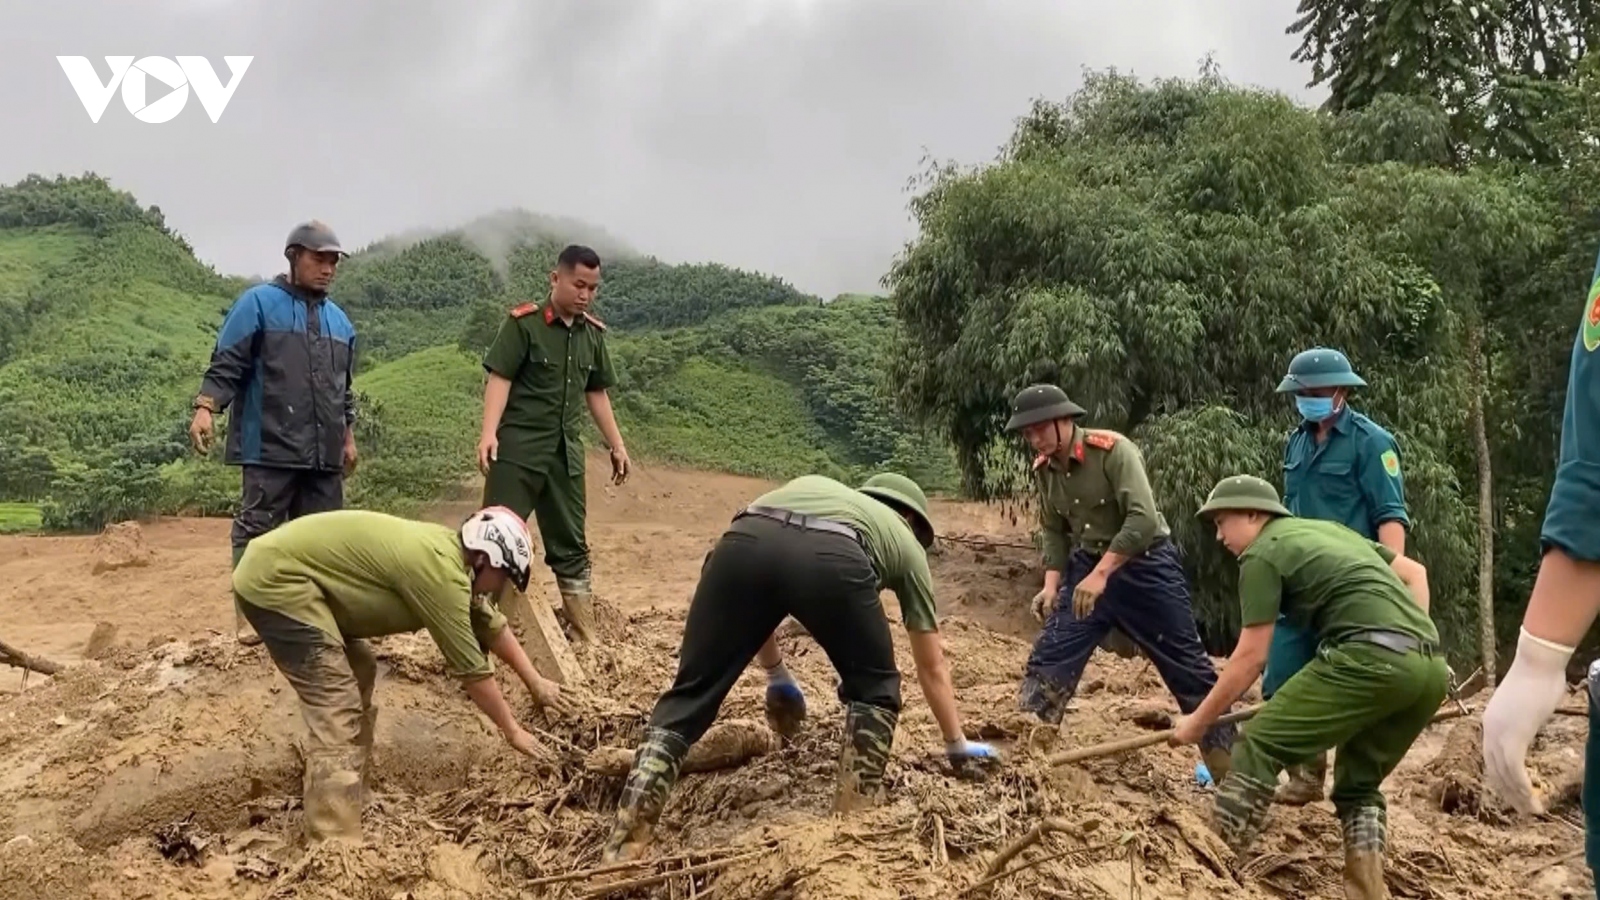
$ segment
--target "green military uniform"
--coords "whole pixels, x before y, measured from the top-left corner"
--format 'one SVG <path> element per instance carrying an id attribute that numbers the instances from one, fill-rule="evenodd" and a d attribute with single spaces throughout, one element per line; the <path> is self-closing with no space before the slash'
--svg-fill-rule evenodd
<path id="1" fill-rule="evenodd" d="M 509 396 L 497 432 L 498 452 L 486 476 L 483 505 L 503 505 L 526 519 L 533 515 L 545 549 L 544 560 L 556 576 L 569 616 L 588 609 L 590 562 L 585 533 L 586 505 L 585 458 L 580 429 L 587 409 L 585 393 L 611 388 L 618 380 L 605 341 L 605 324 L 585 312 L 567 324 L 548 302 L 542 306 L 527 303 L 510 311 L 484 356 L 484 369 L 512 381 Z M 587 611 L 576 624 L 581 632 L 588 630 Z"/>
<path id="2" fill-rule="evenodd" d="M 1409 527 L 1399 449 L 1393 435 L 1364 415 L 1345 406 L 1333 416 L 1323 440 L 1318 439 L 1320 419 L 1304 421 L 1287 439 L 1283 456 L 1284 504 L 1295 516 L 1340 522 L 1369 540 L 1377 540 L 1379 525 L 1393 521 Z M 1321 388 L 1366 386 L 1340 351 L 1318 347 L 1297 354 L 1277 389 L 1281 394 Z M 1262 680 L 1262 696 L 1269 700 L 1283 684 L 1315 657 L 1319 638 L 1313 630 L 1298 627 L 1280 615 Z M 1327 766 L 1326 757 L 1319 756 L 1290 768 L 1291 780 L 1278 799 L 1296 804 L 1320 800 Z"/>
<path id="3" fill-rule="evenodd" d="M 250 541 L 231 578 L 243 613 L 298 696 L 309 735 L 305 781 L 306 829 L 312 838 L 359 836 L 360 795 L 372 749 L 376 712 L 372 699 L 377 663 L 364 639 L 426 629 L 435 641 L 450 673 L 465 682 L 490 677 L 493 671 L 486 650 L 507 622 L 497 609 L 474 596 L 458 533 L 453 528 L 362 510 L 340 510 L 312 514 L 290 521 Z"/>
<path id="4" fill-rule="evenodd" d="M 1316 657 L 1282 687 L 1248 725 L 1234 748 L 1231 772 L 1219 786 L 1216 807 L 1219 830 L 1234 850 L 1243 851 L 1259 833 L 1271 804 L 1279 773 L 1295 762 L 1337 747 L 1332 798 L 1345 829 L 1347 880 L 1357 876 L 1360 884 L 1382 884 L 1381 863 L 1386 835 L 1386 806 L 1379 787 L 1436 713 L 1448 690 L 1448 667 L 1438 651 L 1438 630 L 1390 565 L 1397 554 L 1337 523 L 1294 517 L 1279 503 L 1274 488 L 1259 478 L 1236 476 L 1219 483 L 1199 512 L 1203 517 L 1222 510 L 1256 510 L 1274 515 L 1239 557 L 1239 588 L 1243 628 L 1271 624 L 1284 612 L 1295 625 L 1313 630 L 1321 643 Z"/>

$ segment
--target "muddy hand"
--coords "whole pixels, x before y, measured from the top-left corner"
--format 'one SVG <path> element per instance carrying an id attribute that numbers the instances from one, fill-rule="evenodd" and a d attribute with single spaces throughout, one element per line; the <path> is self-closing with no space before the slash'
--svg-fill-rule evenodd
<path id="1" fill-rule="evenodd" d="M 213 428 L 213 417 L 211 412 L 203 407 L 195 410 L 190 426 L 189 431 L 193 448 L 200 454 L 205 454 L 209 449 Z"/>
<path id="2" fill-rule="evenodd" d="M 958 776 L 984 775 L 998 768 L 1001 762 L 1000 752 L 986 743 L 969 741 L 962 738 L 946 743 L 946 757 Z"/>
<path id="3" fill-rule="evenodd" d="M 613 484 L 620 485 L 626 482 L 631 470 L 631 460 L 625 448 L 618 446 L 612 450 L 610 455 L 613 468 Z"/>
<path id="4" fill-rule="evenodd" d="M 540 678 L 538 683 L 530 688 L 537 703 L 545 710 L 546 714 L 561 717 L 569 716 L 574 712 L 575 706 L 571 698 L 563 692 L 559 684 L 549 679 Z"/>
<path id="5" fill-rule="evenodd" d="M 1047 589 L 1043 589 L 1035 595 L 1031 602 L 1031 609 L 1034 616 L 1038 621 L 1042 622 L 1046 620 L 1054 610 L 1056 601 L 1057 592 Z"/>

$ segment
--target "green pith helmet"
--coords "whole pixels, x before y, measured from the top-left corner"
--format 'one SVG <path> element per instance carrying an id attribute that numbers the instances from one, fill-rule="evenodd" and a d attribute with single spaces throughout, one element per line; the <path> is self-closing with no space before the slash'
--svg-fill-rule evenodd
<path id="1" fill-rule="evenodd" d="M 1063 390 L 1057 386 L 1048 384 L 1037 384 L 1024 389 L 1016 395 L 1011 404 L 1012 414 L 1005 427 L 1008 432 L 1036 424 L 1062 418 L 1075 418 L 1085 415 L 1086 410 L 1071 401 Z"/>
<path id="2" fill-rule="evenodd" d="M 1197 512 L 1197 516 L 1205 518 L 1218 511 L 1258 511 L 1284 516 L 1293 515 L 1280 502 L 1276 489 L 1268 482 L 1258 477 L 1247 475 L 1236 475 L 1221 480 L 1211 491 L 1206 501 Z"/>
<path id="3" fill-rule="evenodd" d="M 297 246 L 315 252 L 334 252 L 342 256 L 346 255 L 336 236 L 330 227 L 319 221 L 313 220 L 296 226 L 286 239 L 285 248 L 286 255 Z"/>
<path id="4" fill-rule="evenodd" d="M 931 547 L 934 541 L 935 532 L 928 514 L 928 503 L 924 492 L 911 478 L 895 473 L 881 473 L 871 477 L 859 487 L 859 491 L 885 502 L 898 509 L 911 514 L 913 531 L 924 548 Z"/>
<path id="5" fill-rule="evenodd" d="M 1366 382 L 1355 373 L 1347 357 L 1338 350 L 1322 347 L 1316 347 L 1297 354 L 1291 361 L 1288 372 L 1275 390 L 1280 393 L 1296 392 L 1301 390 L 1334 387 L 1354 387 L 1365 386 Z"/>

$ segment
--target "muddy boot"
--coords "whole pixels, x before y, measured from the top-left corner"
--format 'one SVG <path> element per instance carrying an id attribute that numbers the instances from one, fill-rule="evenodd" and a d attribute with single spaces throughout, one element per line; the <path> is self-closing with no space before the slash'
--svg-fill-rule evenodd
<path id="1" fill-rule="evenodd" d="M 875 806 L 881 798 L 884 775 L 892 746 L 898 714 L 888 709 L 857 702 L 848 704 L 844 741 L 841 748 L 836 777 L 836 793 L 833 811 L 839 813 Z"/>
<path id="2" fill-rule="evenodd" d="M 261 643 L 261 638 L 256 634 L 243 614 L 242 607 L 243 600 L 235 592 L 233 596 L 236 621 L 235 633 L 237 642 L 244 646 L 253 646 Z M 232 569 L 236 569 L 244 552 L 245 548 L 236 546 L 232 551 Z"/>
<path id="3" fill-rule="evenodd" d="M 1213 747 L 1202 750 L 1202 758 L 1211 776 L 1213 784 L 1220 785 L 1231 770 L 1231 750 L 1223 747 Z"/>
<path id="4" fill-rule="evenodd" d="M 1377 807 L 1361 807 L 1342 818 L 1345 852 L 1345 865 L 1343 877 L 1346 900 L 1388 900 L 1389 896 L 1384 877 L 1384 857 L 1386 846 L 1386 811 Z"/>
<path id="5" fill-rule="evenodd" d="M 1018 691 L 1018 710 L 1032 713 L 1042 722 L 1049 725 L 1059 726 L 1063 718 L 1074 692 L 1063 688 L 1044 678 L 1028 674 L 1023 680 Z"/>
<path id="6" fill-rule="evenodd" d="M 1301 806 L 1322 800 L 1324 796 L 1324 783 L 1327 766 L 1327 757 L 1324 753 L 1313 757 L 1298 765 L 1288 767 L 1289 782 L 1276 790 L 1275 802 L 1289 806 Z"/>
<path id="7" fill-rule="evenodd" d="M 1217 781 L 1218 786 L 1214 808 L 1214 829 L 1234 853 L 1242 856 L 1254 842 L 1264 827 L 1272 804 L 1274 785 L 1256 778 L 1240 770 L 1231 770 L 1226 778 Z"/>
<path id="8" fill-rule="evenodd" d="M 356 842 L 362 841 L 361 821 L 363 784 L 361 773 L 363 751 L 356 746 L 306 751 L 303 804 L 305 834 L 310 841 L 338 840 Z"/>
<path id="9" fill-rule="evenodd" d="M 557 584 L 561 595 L 563 611 L 567 620 L 572 626 L 579 642 L 590 643 L 594 640 L 595 624 L 592 600 L 591 580 L 587 575 L 581 578 L 571 578 L 557 577 Z"/>
<path id="10" fill-rule="evenodd" d="M 632 769 L 623 788 L 615 822 L 600 859 L 603 864 L 632 860 L 641 854 L 650 842 L 654 828 L 665 805 L 669 791 L 677 779 L 681 763 L 690 748 L 680 736 L 664 729 L 651 727 L 646 729 L 645 740 L 636 752 Z"/>

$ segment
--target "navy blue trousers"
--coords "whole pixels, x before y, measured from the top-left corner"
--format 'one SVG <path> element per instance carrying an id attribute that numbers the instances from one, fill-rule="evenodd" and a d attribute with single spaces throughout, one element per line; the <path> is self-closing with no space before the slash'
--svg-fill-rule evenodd
<path id="1" fill-rule="evenodd" d="M 1019 694 L 1019 708 L 1052 725 L 1060 722 L 1092 653 L 1114 625 L 1146 653 L 1185 715 L 1196 710 L 1218 680 L 1216 671 L 1200 640 L 1179 551 L 1171 541 L 1164 538 L 1114 572 L 1091 614 L 1082 620 L 1074 617 L 1072 595 L 1078 583 L 1094 569 L 1101 557 L 1078 549 L 1069 558 L 1055 608 L 1033 646 Z M 1213 726 L 1200 741 L 1201 750 L 1232 747 L 1237 727 L 1230 724 Z"/>

